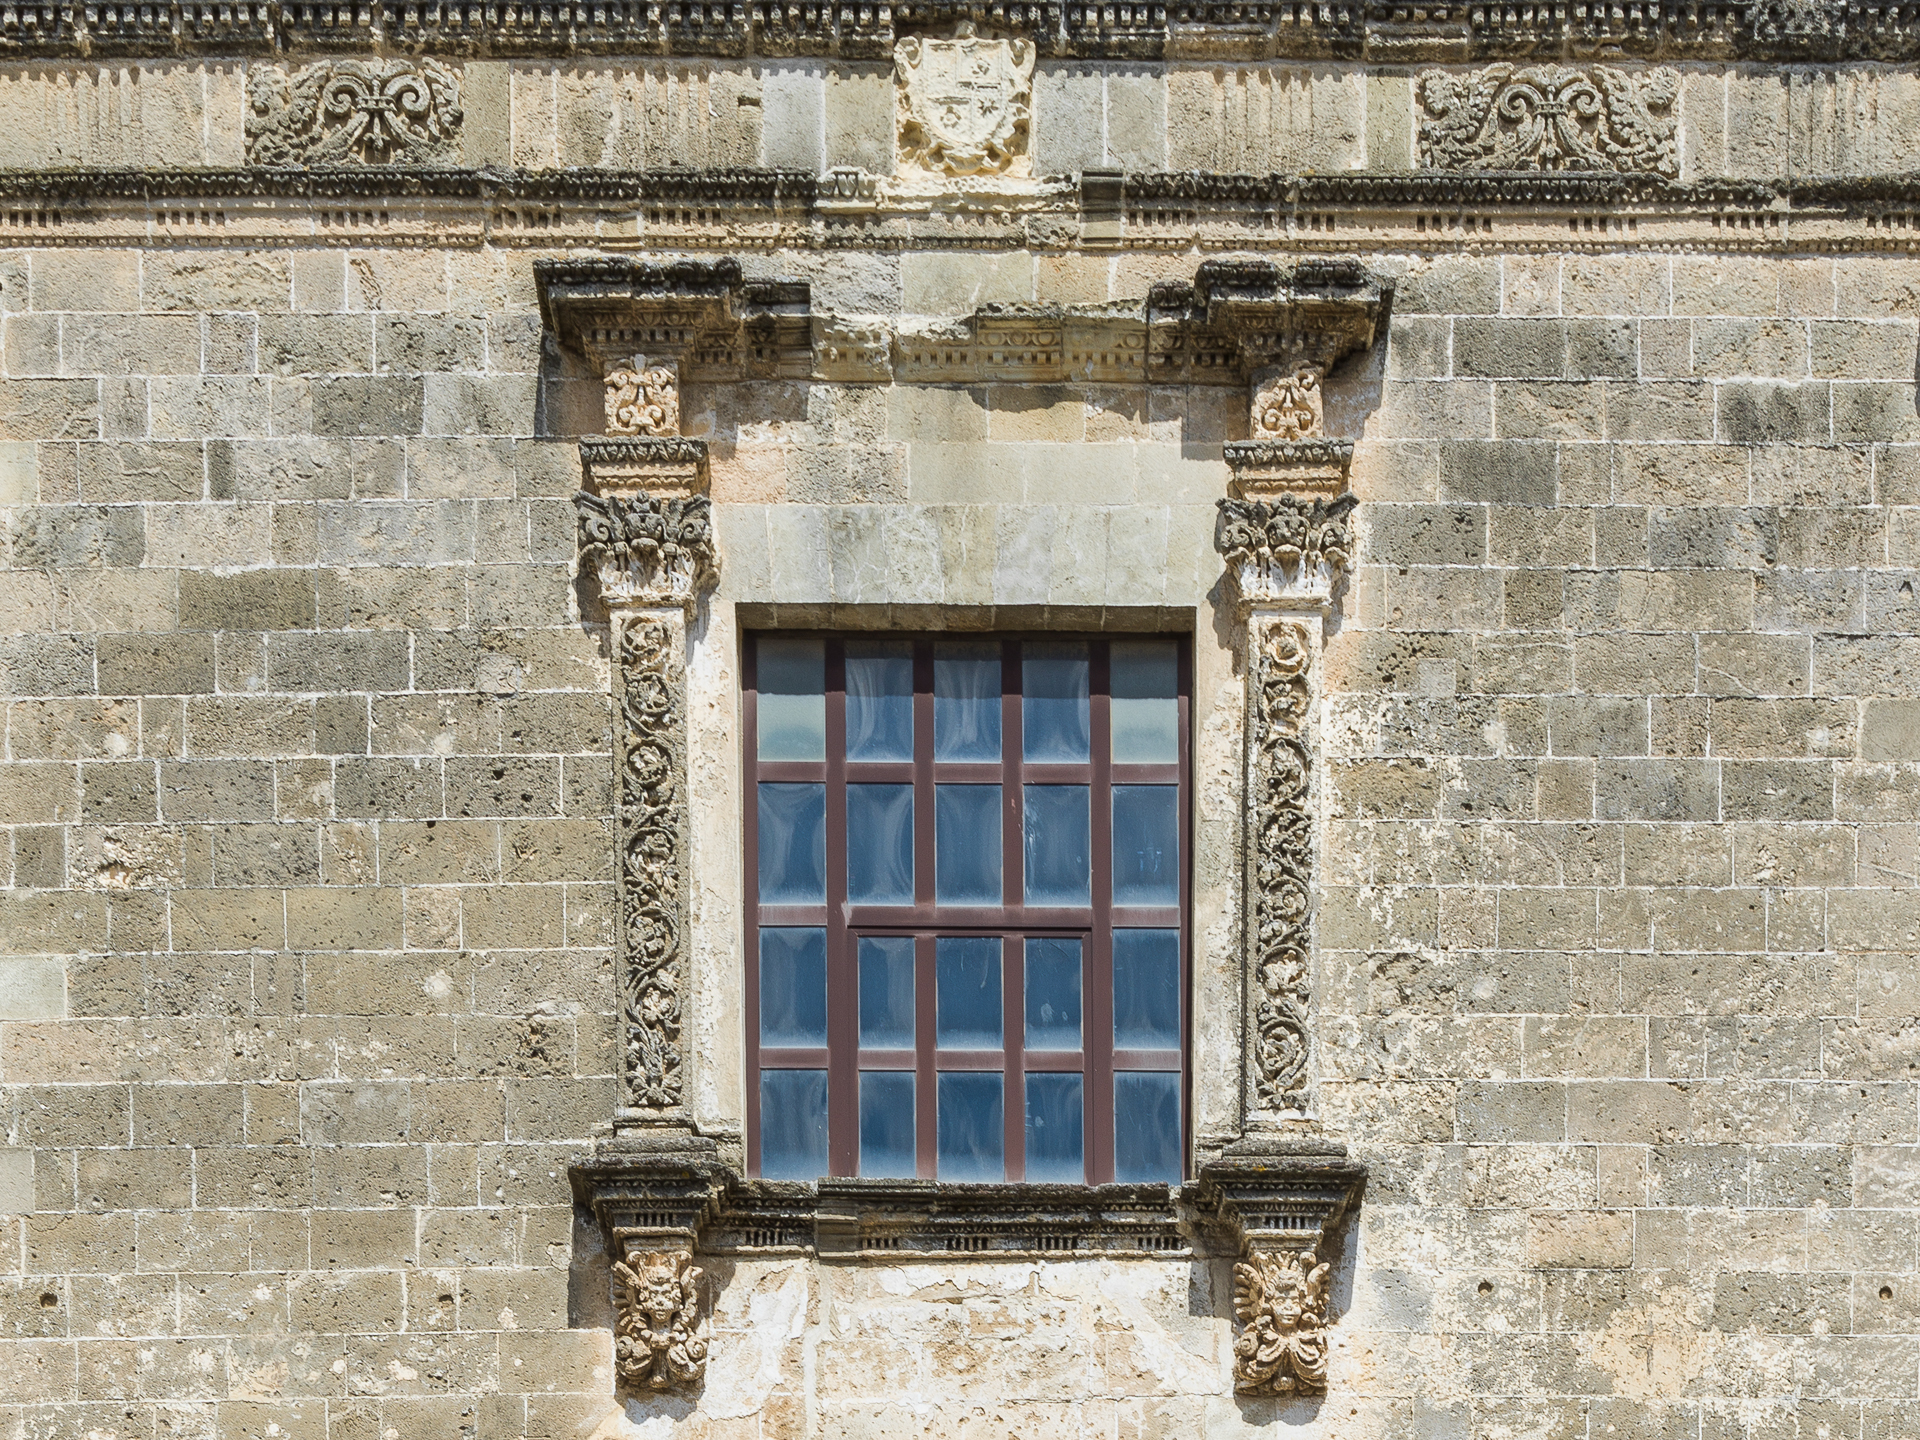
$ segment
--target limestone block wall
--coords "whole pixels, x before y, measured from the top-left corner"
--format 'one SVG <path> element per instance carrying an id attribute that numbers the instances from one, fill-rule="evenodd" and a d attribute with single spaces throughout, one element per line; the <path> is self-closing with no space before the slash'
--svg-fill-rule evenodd
<path id="1" fill-rule="evenodd" d="M 1362 555 L 1327 628 L 1322 741 L 1329 825 L 1319 910 L 1317 1103 L 1372 1175 L 1337 1283 L 1332 1393 L 1323 1403 L 1233 1400 L 1225 1275 L 1202 1264 L 716 1265 L 716 1351 L 699 1400 L 614 1402 L 601 1240 L 572 1210 L 564 1164 L 612 1111 L 609 678 L 603 634 L 572 581 L 579 388 L 542 363 L 528 252 L 47 249 L 0 254 L 0 1141 L 0 1435 L 487 1436 L 1239 1435 L 1913 1440 L 1920 1408 L 1920 688 L 1913 569 L 1920 500 L 1920 266 L 1899 256 L 1473 253 L 1368 258 L 1399 281 L 1389 342 L 1330 381 L 1329 428 L 1355 437 Z M 1202 652 L 1199 863 L 1216 879 L 1232 870 L 1237 702 L 1210 527 L 1239 415 L 1229 392 L 795 384 L 688 390 L 689 428 L 711 437 L 724 579 L 705 620 L 695 722 L 725 752 L 739 607 L 984 607 L 1096 625 L 1104 607 L 1163 607 Z M 756 268 L 812 280 L 817 309 L 937 317 L 992 299 L 1134 298 L 1196 257 L 924 251 L 758 257 Z M 738 1117 L 734 828 L 724 754 L 694 776 L 703 793 L 698 1109 L 723 1137 Z M 1200 888 L 1202 967 L 1233 966 L 1232 892 Z"/>

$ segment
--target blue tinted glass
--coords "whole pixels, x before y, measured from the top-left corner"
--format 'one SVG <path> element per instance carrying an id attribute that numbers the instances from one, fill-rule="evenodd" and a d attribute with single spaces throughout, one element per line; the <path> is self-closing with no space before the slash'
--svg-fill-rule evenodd
<path id="1" fill-rule="evenodd" d="M 1089 659 L 1085 643 L 1027 642 L 1022 649 L 1022 747 L 1025 760 L 1037 763 L 1086 763 L 1089 757 Z"/>
<path id="2" fill-rule="evenodd" d="M 997 1182 L 1005 1178 L 1004 1088 L 1002 1075 L 987 1073 L 945 1073 L 938 1075 L 938 1178 L 944 1181 Z"/>
<path id="3" fill-rule="evenodd" d="M 1178 757 L 1177 648 L 1172 640 L 1113 641 L 1110 651 L 1110 671 L 1112 758 L 1117 763 L 1175 763 Z"/>
<path id="4" fill-rule="evenodd" d="M 1080 1050 L 1082 1029 L 1081 943 L 1078 939 L 1056 938 L 1029 938 L 1024 942 L 1025 1026 L 1025 1047 L 1032 1050 Z"/>
<path id="5" fill-rule="evenodd" d="M 995 785 L 942 785 L 935 786 L 936 901 L 943 905 L 1001 905 L 1002 896 L 1001 786 Z"/>
<path id="6" fill-rule="evenodd" d="M 761 1175 L 767 1179 L 813 1181 L 828 1171 L 827 1114 L 827 1073 L 823 1070 L 763 1070 L 761 1074 Z"/>
<path id="7" fill-rule="evenodd" d="M 860 1075 L 860 1149 L 858 1173 L 862 1176 L 911 1178 L 917 1173 L 914 1125 L 914 1096 L 915 1078 L 912 1072 L 863 1071 Z"/>
<path id="8" fill-rule="evenodd" d="M 848 760 L 864 762 L 904 762 L 913 759 L 913 679 L 912 646 L 909 642 L 848 641 L 845 652 L 846 752 Z"/>
<path id="9" fill-rule="evenodd" d="M 763 760 L 814 761 L 825 759 L 824 641 L 765 635 L 757 640 L 756 669 L 758 757 Z"/>
<path id="10" fill-rule="evenodd" d="M 915 1042 L 914 963 L 914 940 L 910 937 L 862 937 L 858 943 L 860 1002 L 860 1045 L 869 1048 L 912 1048 Z"/>
<path id="11" fill-rule="evenodd" d="M 1003 1034 L 1002 941 L 997 937 L 940 937 L 936 943 L 936 1043 L 943 1048 L 1000 1049 Z"/>
<path id="12" fill-rule="evenodd" d="M 913 786 L 850 784 L 846 791 L 848 899 L 853 904 L 911 904 L 913 900 Z"/>
<path id="13" fill-rule="evenodd" d="M 1090 905 L 1089 790 L 1084 786 L 1026 785 L 1023 789 L 1023 839 L 1025 900 L 1028 905 L 1082 907 Z"/>
<path id="14" fill-rule="evenodd" d="M 1116 1049 L 1177 1049 L 1180 1045 L 1179 960 L 1177 930 L 1120 929 L 1113 932 L 1114 1045 Z"/>
<path id="15" fill-rule="evenodd" d="M 946 762 L 995 762 L 1001 759 L 1001 671 L 1000 646 L 991 642 L 936 644 L 934 666 L 935 760 Z"/>
<path id="16" fill-rule="evenodd" d="M 1115 1179 L 1122 1183 L 1179 1182 L 1182 1171 L 1178 1073 L 1122 1072 L 1115 1074 Z"/>
<path id="17" fill-rule="evenodd" d="M 806 1047 L 827 1045 L 826 1002 L 826 941 L 824 928 L 765 928 L 760 931 L 760 987 L 761 1045 L 771 1047 Z"/>
<path id="18" fill-rule="evenodd" d="M 1179 862 L 1177 831 L 1177 786 L 1115 786 L 1112 790 L 1113 820 L 1113 903 L 1117 906 L 1175 906 L 1178 902 Z"/>
<path id="19" fill-rule="evenodd" d="M 1084 1158 L 1082 1077 L 1078 1074 L 1034 1072 L 1025 1076 L 1026 1108 L 1025 1122 L 1026 1176 L 1027 1181 L 1082 1183 L 1086 1179 Z"/>
<path id="20" fill-rule="evenodd" d="M 823 905 L 826 897 L 825 876 L 825 787 L 820 784 L 761 783 L 758 787 L 758 866 L 759 902 L 763 905 Z"/>

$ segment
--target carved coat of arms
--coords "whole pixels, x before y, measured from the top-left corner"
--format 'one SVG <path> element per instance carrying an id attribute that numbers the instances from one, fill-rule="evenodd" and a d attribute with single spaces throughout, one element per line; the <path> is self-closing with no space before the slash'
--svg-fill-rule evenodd
<path id="1" fill-rule="evenodd" d="M 912 36 L 900 40 L 894 49 L 900 157 L 905 164 L 948 176 L 1025 175 L 1029 172 L 1028 142 L 1034 51 L 1031 41 L 980 38 L 964 31 L 957 39 L 943 40 Z"/>

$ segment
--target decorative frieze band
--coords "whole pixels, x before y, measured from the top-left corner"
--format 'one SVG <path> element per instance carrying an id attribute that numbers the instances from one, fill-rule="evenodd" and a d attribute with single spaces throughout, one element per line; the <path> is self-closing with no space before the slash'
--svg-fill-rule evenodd
<path id="1" fill-rule="evenodd" d="M 250 165 L 275 166 L 338 165 L 354 162 L 375 165 L 419 166 L 452 165 L 459 160 L 458 132 L 463 118 L 457 74 L 436 59 L 336 59 L 310 64 L 289 75 L 281 66 L 253 66 L 248 75 L 248 111 L 245 123 L 246 159 Z"/>
<path id="2" fill-rule="evenodd" d="M 887 5 L 791 5 L 772 0 L 662 5 L 635 0 L 567 0 L 539 6 L 422 4 L 412 0 L 263 0 L 213 5 L 202 0 L 166 0 L 149 5 L 44 4 L 9 8 L 0 19 L 0 54 L 19 56 L 231 55 L 352 49 L 500 57 L 635 55 L 885 58 L 904 36 L 978 19 L 1027 40 L 1042 56 L 1139 60 L 1365 59 L 1397 64 L 1490 57 L 1551 59 L 1596 51 L 1672 59 L 1911 60 L 1920 54 L 1916 7 L 1908 0 L 1730 0 L 1706 6 L 1690 0 L 1648 0 L 1628 6 L 1502 6 L 1441 3 L 1420 8 L 1314 4 L 1299 0 L 1254 6 L 1224 0 L 1119 6 L 1060 0 L 985 6 L 974 0 L 913 0 Z"/>
<path id="3" fill-rule="evenodd" d="M 1422 166 L 1452 171 L 1610 171 L 1679 177 L 1676 104 L 1680 91 L 1679 73 L 1667 67 L 1633 72 L 1610 66 L 1575 67 L 1499 64 L 1470 75 L 1436 70 L 1421 75 L 1416 88 L 1422 114 L 1418 130 Z"/>

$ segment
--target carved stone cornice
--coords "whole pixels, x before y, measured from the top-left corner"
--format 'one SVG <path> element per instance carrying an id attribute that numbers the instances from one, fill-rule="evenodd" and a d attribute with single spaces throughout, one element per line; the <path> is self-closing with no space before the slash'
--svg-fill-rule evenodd
<path id="1" fill-rule="evenodd" d="M 1229 498 L 1250 500 L 1272 499 L 1289 492 L 1338 496 L 1347 490 L 1354 451 L 1352 440 L 1322 437 L 1288 441 L 1260 440 L 1228 443 L 1222 448 L 1229 472 Z"/>
<path id="2" fill-rule="evenodd" d="M 1153 342 L 1148 371 L 1152 380 L 1172 383 L 1253 382 L 1268 368 L 1308 363 L 1323 374 L 1351 352 L 1370 347 L 1386 327 L 1394 283 L 1368 271 L 1356 261 L 1307 259 L 1289 267 L 1262 260 L 1210 260 L 1201 263 L 1191 284 L 1163 283 L 1152 286 L 1147 303 Z"/>
<path id="3" fill-rule="evenodd" d="M 543 321 L 565 346 L 578 352 L 606 374 L 637 356 L 674 362 L 684 380 L 727 381 L 748 378 L 807 378 L 812 367 L 809 287 L 804 282 L 745 280 L 737 260 L 647 262 L 624 256 L 536 260 L 534 269 Z"/>
<path id="4" fill-rule="evenodd" d="M 1388 64 L 1497 58 L 1544 60 L 1597 53 L 1680 60 L 1912 60 L 1920 55 L 1920 18 L 1910 0 L 1733 0 L 1708 6 L 1689 0 L 1649 0 L 1629 6 L 1492 6 L 1442 3 L 1414 11 L 1392 6 L 1256 5 L 1212 0 L 1176 7 L 1153 3 L 1110 6 L 1054 1 L 988 5 L 972 0 L 910 0 L 890 6 L 794 6 L 754 0 L 739 4 L 666 6 L 630 0 L 538 6 L 423 5 L 406 0 L 275 0 L 217 6 L 195 0 L 166 0 L 150 5 L 41 4 L 9 9 L 0 28 L 0 53 L 13 57 L 231 55 L 339 51 L 511 57 L 804 55 L 883 61 L 903 34 L 947 32 L 964 20 L 1027 39 L 1042 56 L 1127 60 L 1365 59 Z"/>

